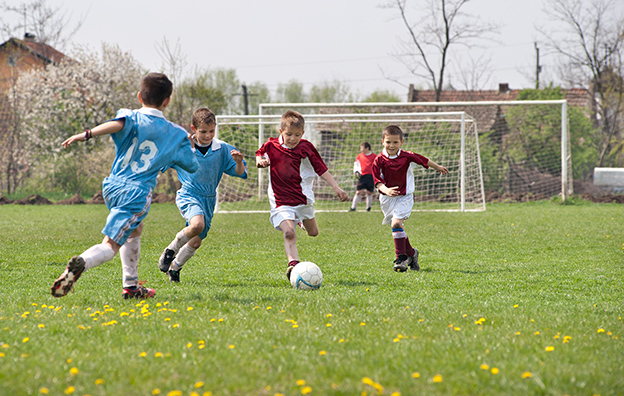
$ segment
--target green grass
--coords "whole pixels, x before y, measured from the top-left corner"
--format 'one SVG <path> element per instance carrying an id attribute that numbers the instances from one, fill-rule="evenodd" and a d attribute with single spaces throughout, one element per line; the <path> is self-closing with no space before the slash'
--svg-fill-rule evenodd
<path id="1" fill-rule="evenodd" d="M 390 228 L 381 224 L 381 213 L 318 213 L 321 235 L 312 239 L 297 231 L 301 259 L 317 262 L 324 272 L 324 286 L 316 292 L 293 291 L 284 276 L 286 264 L 281 233 L 271 229 L 267 214 L 217 214 L 204 245 L 182 271 L 182 284 L 170 284 L 156 266 L 160 253 L 184 223 L 173 204 L 155 204 L 147 218 L 142 239 L 140 278 L 156 289 L 156 298 L 145 301 L 122 301 L 119 257 L 85 273 L 68 296 L 55 300 L 48 291 L 70 257 L 99 242 L 107 211 L 103 205 L 33 207 L 0 205 L 0 395 L 63 395 L 73 390 L 73 395 L 192 395 L 279 395 L 379 395 L 456 395 L 624 395 L 624 234 L 621 205 L 540 203 L 491 205 L 482 213 L 414 213 L 406 223 L 406 231 L 420 251 L 421 272 L 397 274 L 390 269 L 394 254 Z"/>

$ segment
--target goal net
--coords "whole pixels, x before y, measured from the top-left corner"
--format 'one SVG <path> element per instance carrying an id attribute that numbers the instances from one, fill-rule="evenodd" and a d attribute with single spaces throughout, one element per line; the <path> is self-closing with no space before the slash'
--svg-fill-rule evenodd
<path id="1" fill-rule="evenodd" d="M 381 153 L 381 132 L 387 125 L 394 124 L 399 125 L 405 134 L 402 149 L 417 152 L 446 167 L 449 171 L 449 175 L 440 175 L 432 169 L 427 170 L 419 166 L 414 170 L 415 192 L 415 210 L 475 211 L 485 209 L 485 202 L 479 150 L 477 127 L 475 120 L 464 112 L 429 112 L 425 113 L 379 113 L 305 114 L 305 138 L 314 144 L 336 181 L 349 196 L 349 202 L 340 202 L 333 190 L 322 178 L 317 177 L 314 184 L 315 205 L 316 211 L 348 211 L 351 204 L 351 199 L 355 193 L 357 180 L 353 171 L 354 160 L 360 151 L 361 142 L 370 142 L 374 153 Z M 257 116 L 217 116 L 217 137 L 235 146 L 244 156 L 248 164 L 248 180 L 224 176 L 218 189 L 217 212 L 263 212 L 271 210 L 267 195 L 269 169 L 255 168 L 255 151 L 270 137 L 278 137 L 281 114 Z M 376 192 L 373 210 L 380 210 Z"/>
<path id="2" fill-rule="evenodd" d="M 285 110 L 292 109 L 306 114 L 343 113 L 407 113 L 430 112 L 464 112 L 470 115 L 479 127 L 479 148 L 483 174 L 483 183 L 487 202 L 514 201 L 528 201 L 560 196 L 564 202 L 573 192 L 572 169 L 568 115 L 568 102 L 564 100 L 518 100 L 513 101 L 412 102 L 394 103 L 266 103 L 259 106 L 259 115 L 282 114 Z M 438 158 L 434 154 L 429 154 L 435 162 Z M 413 147 L 417 152 L 420 147 Z"/>

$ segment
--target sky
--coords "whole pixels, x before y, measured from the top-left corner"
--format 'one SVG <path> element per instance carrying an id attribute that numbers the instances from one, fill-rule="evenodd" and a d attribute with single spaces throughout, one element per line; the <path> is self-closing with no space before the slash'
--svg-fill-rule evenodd
<path id="1" fill-rule="evenodd" d="M 197 69 L 231 68 L 235 70 L 241 83 L 263 82 L 273 93 L 279 85 L 294 80 L 304 84 L 305 89 L 325 82 L 340 81 L 348 85 L 351 91 L 363 97 L 376 90 L 387 90 L 406 100 L 409 84 L 424 89 L 430 88 L 428 81 L 413 75 L 393 54 L 400 52 L 400 41 L 408 39 L 408 31 L 398 17 L 398 10 L 382 6 L 389 0 L 124 0 L 47 0 L 48 5 L 61 8 L 70 21 L 84 20 L 70 42 L 98 50 L 103 42 L 117 44 L 122 50 L 130 52 L 149 71 L 163 71 L 164 63 L 157 48 L 166 39 L 171 46 L 179 45 L 186 61 L 185 73 L 190 76 Z M 535 85 L 536 43 L 540 47 L 541 81 L 556 79 L 556 59 L 543 48 L 544 38 L 536 28 L 550 23 L 543 9 L 544 0 L 473 0 L 466 6 L 465 11 L 486 21 L 500 23 L 500 32 L 493 41 L 481 41 L 478 48 L 456 47 L 460 60 L 450 66 L 448 80 L 454 88 L 463 89 L 458 66 L 470 67 L 472 60 L 489 59 L 479 89 L 497 89 L 499 83 L 508 83 L 511 89 L 531 88 Z M 421 10 L 411 9 L 407 15 L 415 20 Z M 11 4 L 22 4 L 23 0 L 7 0 Z M 71 53 L 71 44 L 62 50 Z M 624 0 L 617 7 L 624 10 Z"/>

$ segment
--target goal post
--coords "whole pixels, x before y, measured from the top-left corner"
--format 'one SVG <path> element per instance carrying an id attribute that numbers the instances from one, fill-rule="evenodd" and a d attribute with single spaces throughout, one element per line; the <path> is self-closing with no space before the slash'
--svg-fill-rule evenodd
<path id="1" fill-rule="evenodd" d="M 349 202 L 340 202 L 333 190 L 322 178 L 317 177 L 314 184 L 315 205 L 316 211 L 349 211 L 357 180 L 353 171 L 353 164 L 363 142 L 368 141 L 377 155 L 381 152 L 381 133 L 386 126 L 392 124 L 399 125 L 405 134 L 402 149 L 417 152 L 448 168 L 449 175 L 440 175 L 432 169 L 427 170 L 419 166 L 414 168 L 415 198 L 414 210 L 465 211 L 485 211 L 485 196 L 480 158 L 477 125 L 474 118 L 464 112 L 423 112 L 419 113 L 374 113 L 304 114 L 305 124 L 304 138 L 312 142 L 320 154 L 337 183 L 350 197 Z M 267 195 L 269 169 L 255 168 L 255 152 L 269 137 L 278 137 L 281 114 L 273 115 L 245 116 L 230 115 L 217 116 L 216 137 L 233 145 L 243 154 L 248 164 L 248 179 L 244 180 L 238 178 L 224 177 L 218 189 L 216 212 L 268 212 L 270 208 Z M 372 210 L 379 210 L 379 205 L 375 204 Z"/>
<path id="2" fill-rule="evenodd" d="M 437 112 L 462 111 L 470 115 L 479 126 L 479 137 L 485 192 L 488 201 L 503 201 L 507 199 L 514 201 L 523 201 L 544 199 L 559 195 L 564 202 L 573 192 L 572 163 L 568 109 L 568 102 L 564 99 L 559 100 L 526 100 L 502 101 L 357 103 L 264 103 L 259 105 L 259 115 L 280 114 L 286 110 L 291 109 L 304 113 L 380 113 Z"/>

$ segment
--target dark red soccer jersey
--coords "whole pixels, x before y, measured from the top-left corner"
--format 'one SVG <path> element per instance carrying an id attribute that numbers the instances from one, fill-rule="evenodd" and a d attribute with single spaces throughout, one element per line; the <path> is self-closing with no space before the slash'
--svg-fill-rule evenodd
<path id="1" fill-rule="evenodd" d="M 414 182 L 413 167 L 415 163 L 428 169 L 428 158 L 416 153 L 404 150 L 399 150 L 396 156 L 389 157 L 385 149 L 376 157 L 373 163 L 373 176 L 375 185 L 382 183 L 389 187 L 399 187 L 399 195 L 405 195 L 414 193 Z"/>
<path id="2" fill-rule="evenodd" d="M 322 176 L 328 169 L 314 146 L 308 141 L 304 139 L 293 149 L 284 146 L 281 138 L 270 138 L 261 148 L 256 151 L 257 156 L 269 157 L 270 163 L 270 183 L 268 191 L 270 198 L 274 198 L 274 207 L 285 205 L 294 206 L 315 202 L 312 190 L 312 186 L 317 174 Z"/>

